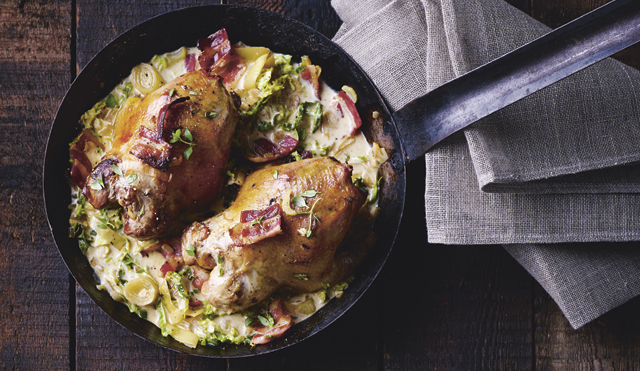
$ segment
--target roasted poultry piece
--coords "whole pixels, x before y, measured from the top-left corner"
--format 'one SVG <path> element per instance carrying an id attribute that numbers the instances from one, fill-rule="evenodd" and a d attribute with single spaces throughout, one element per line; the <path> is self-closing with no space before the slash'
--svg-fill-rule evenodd
<path id="1" fill-rule="evenodd" d="M 115 132 L 112 148 L 92 171 L 83 189 L 83 193 L 94 207 L 99 209 L 117 202 L 124 208 L 123 217 L 124 233 L 142 239 L 154 238 L 161 234 L 181 212 L 194 210 L 208 206 L 220 190 L 223 179 L 238 115 L 231 96 L 224 87 L 220 77 L 211 75 L 204 71 L 198 70 L 184 74 L 142 98 L 129 98 L 119 112 L 114 122 Z"/>
<path id="2" fill-rule="evenodd" d="M 246 308 L 267 298 L 275 291 L 282 287 L 294 293 L 305 293 L 319 290 L 327 283 L 334 284 L 349 274 L 334 257 L 339 246 L 365 199 L 363 192 L 353 185 L 351 179 L 351 167 L 331 158 L 313 158 L 258 170 L 247 177 L 233 205 L 225 211 L 201 223 L 197 222 L 188 227 L 182 238 L 182 252 L 185 263 L 190 265 L 197 264 L 206 269 L 212 269 L 210 277 L 203 285 L 202 292 L 208 302 L 223 312 L 232 313 Z"/>

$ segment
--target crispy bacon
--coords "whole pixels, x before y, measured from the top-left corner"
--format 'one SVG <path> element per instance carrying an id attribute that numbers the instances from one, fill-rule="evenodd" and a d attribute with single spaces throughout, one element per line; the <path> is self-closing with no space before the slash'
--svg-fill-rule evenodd
<path id="1" fill-rule="evenodd" d="M 230 229 L 229 233 L 236 246 L 243 246 L 255 243 L 262 240 L 276 235 L 282 233 L 281 224 L 281 209 L 279 204 L 274 204 L 262 210 L 249 210 L 241 212 L 240 222 Z"/>
<path id="2" fill-rule="evenodd" d="M 161 241 L 154 244 L 140 251 L 141 255 L 147 257 L 152 251 L 157 251 L 161 253 L 166 260 L 166 262 L 161 266 L 160 270 L 164 276 L 170 271 L 176 271 L 180 263 L 183 263 L 182 255 L 181 238 L 172 238 L 172 239 Z M 163 245 L 167 245 L 171 249 L 163 248 Z"/>
<path id="3" fill-rule="evenodd" d="M 158 139 L 158 134 L 144 126 L 140 126 L 138 136 L 131 148 L 130 153 L 149 165 L 161 171 L 167 171 L 170 160 L 171 145 L 162 138 Z"/>
<path id="4" fill-rule="evenodd" d="M 184 103 L 190 99 L 189 97 L 180 97 L 167 104 L 160 109 L 156 123 L 157 129 L 156 127 L 157 132 L 156 139 L 163 139 L 166 141 L 170 140 L 172 131 L 179 126 L 178 123 L 180 122 L 181 116 L 184 111 Z"/>
<path id="5" fill-rule="evenodd" d="M 264 137 L 256 139 L 253 143 L 253 150 L 258 156 L 268 161 L 283 157 L 288 155 L 294 151 L 298 144 L 299 141 L 288 135 L 284 139 L 277 143 L 274 143 Z"/>
<path id="6" fill-rule="evenodd" d="M 316 98 L 321 99 L 321 85 L 319 81 L 319 68 L 313 65 L 309 65 L 300 73 L 300 77 L 304 80 L 308 81 L 312 85 Z"/>
<path id="7" fill-rule="evenodd" d="M 208 280 L 210 276 L 209 272 L 200 267 L 196 265 L 192 265 L 191 269 L 195 277 L 192 282 L 193 286 L 199 289 L 201 289 L 203 284 Z"/>
<path id="8" fill-rule="evenodd" d="M 162 274 L 163 278 L 167 273 L 171 271 L 171 272 L 175 272 L 176 270 L 175 266 L 174 268 L 168 261 L 161 266 L 160 270 Z"/>
<path id="9" fill-rule="evenodd" d="M 223 79 L 225 87 L 231 86 L 240 76 L 245 67 L 243 59 L 237 55 L 233 53 L 233 49 L 227 35 L 226 29 L 224 28 L 204 39 L 200 39 L 197 44 L 198 49 L 203 53 L 198 58 L 201 68 L 209 72 L 220 75 Z"/>
<path id="10" fill-rule="evenodd" d="M 86 144 L 90 142 L 104 150 L 104 147 L 97 137 L 94 136 L 89 129 L 85 129 L 77 138 L 75 142 L 70 149 L 70 157 L 73 159 L 74 163 L 71 169 L 70 174 L 72 180 L 79 188 L 83 188 L 87 180 L 87 176 L 91 173 L 92 165 L 85 153 L 86 149 Z"/>
<path id="11" fill-rule="evenodd" d="M 273 327 L 265 331 L 254 336 L 251 341 L 251 345 L 264 344 L 268 343 L 282 336 L 287 330 L 293 326 L 291 315 L 285 313 L 279 299 L 274 299 L 269 306 L 269 314 L 274 318 L 275 324 Z M 260 326 L 255 326 L 254 329 L 258 331 L 266 329 L 268 327 Z"/>
<path id="12" fill-rule="evenodd" d="M 355 134 L 358 129 L 363 124 L 357 110 L 355 104 L 351 98 L 342 90 L 338 94 L 338 98 L 343 102 L 346 107 L 348 112 L 353 119 L 354 127 L 352 130 L 351 135 L 355 135 Z M 341 113 L 342 111 L 341 107 L 340 109 Z"/>
<path id="13" fill-rule="evenodd" d="M 185 66 L 186 72 L 190 72 L 194 70 L 195 70 L 196 62 L 195 54 L 190 54 L 192 53 L 188 54 L 187 54 L 185 58 Z"/>

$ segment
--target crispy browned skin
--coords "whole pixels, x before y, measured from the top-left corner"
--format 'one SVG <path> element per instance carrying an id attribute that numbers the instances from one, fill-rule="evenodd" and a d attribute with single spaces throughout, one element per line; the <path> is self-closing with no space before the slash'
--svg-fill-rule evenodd
<path id="1" fill-rule="evenodd" d="M 237 112 L 229 94 L 223 86 L 220 78 L 199 70 L 187 73 L 141 99 L 132 98 L 121 108 L 115 121 L 115 136 L 112 149 L 93 170 L 83 191 L 94 207 L 101 208 L 116 202 L 123 206 L 124 233 L 142 239 L 156 238 L 182 211 L 191 211 L 207 206 L 220 190 L 237 120 Z M 183 134 L 187 128 L 193 137 L 192 155 L 187 160 L 183 152 L 190 146 L 180 142 L 171 144 L 172 135 L 179 128 Z M 95 190 L 88 186 L 101 176 L 104 181 L 104 189 Z M 120 168 L 124 176 L 117 175 L 112 168 L 115 163 Z M 126 179 L 133 173 L 138 179 L 131 183 Z"/>
<path id="2" fill-rule="evenodd" d="M 207 301 L 224 312 L 233 312 L 244 309 L 267 298 L 280 287 L 285 287 L 294 292 L 312 292 L 321 289 L 323 283 L 334 283 L 350 273 L 339 271 L 344 264 L 334 262 L 334 255 L 364 200 L 364 195 L 351 183 L 351 167 L 329 158 L 315 158 L 259 170 L 248 176 L 234 204 L 224 212 L 202 223 L 194 223 L 185 232 L 182 239 L 183 257 L 187 264 L 197 264 L 212 270 L 210 279 L 204 283 L 202 291 Z M 239 225 L 241 212 L 247 210 L 261 210 L 278 203 L 281 209 L 281 233 L 244 246 L 238 246 L 230 234 L 230 230 Z M 285 204 L 292 198 L 312 189 L 318 192 L 317 196 L 305 198 L 308 208 Z M 308 212 L 316 202 L 313 212 L 320 222 L 308 214 L 295 214 L 294 212 Z M 308 238 L 305 234 L 311 220 L 311 234 Z M 224 263 L 217 265 L 217 257 L 221 258 Z M 189 250 L 195 248 L 195 256 L 190 255 Z M 265 219 L 265 228 L 270 228 Z M 277 180 L 273 177 L 277 170 Z"/>

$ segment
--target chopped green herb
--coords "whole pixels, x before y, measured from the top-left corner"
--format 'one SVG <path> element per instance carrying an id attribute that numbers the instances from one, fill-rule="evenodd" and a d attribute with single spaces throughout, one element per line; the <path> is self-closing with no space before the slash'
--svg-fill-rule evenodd
<path id="1" fill-rule="evenodd" d="M 267 318 L 264 317 L 260 315 L 257 317 L 260 323 L 264 326 L 269 326 L 269 320 L 268 322 Z"/>
<path id="2" fill-rule="evenodd" d="M 246 317 L 244 322 L 247 327 L 251 325 L 255 320 L 255 318 L 251 317 Z"/>
<path id="3" fill-rule="evenodd" d="M 93 179 L 95 181 L 89 184 L 90 188 L 94 189 L 95 190 L 101 190 L 105 188 L 102 171 L 99 171 L 99 175 L 98 179 L 92 178 Z"/>
<path id="4" fill-rule="evenodd" d="M 175 93 L 176 89 L 174 88 L 172 88 L 169 93 L 169 97 L 173 97 Z"/>
<path id="5" fill-rule="evenodd" d="M 122 170 L 120 169 L 118 165 L 114 163 L 112 166 L 112 168 L 114 172 L 115 173 L 120 176 L 123 176 Z"/>
<path id="6" fill-rule="evenodd" d="M 144 204 L 143 204 L 140 211 L 137 215 L 137 219 L 138 218 L 142 217 L 145 213 L 145 208 Z"/>
<path id="7" fill-rule="evenodd" d="M 294 278 L 301 280 L 309 280 L 309 276 L 306 274 L 296 274 L 295 273 Z"/>
<path id="8" fill-rule="evenodd" d="M 297 162 L 298 161 L 302 160 L 302 158 L 300 154 L 296 151 L 292 152 L 291 154 Z"/>
<path id="9" fill-rule="evenodd" d="M 205 115 L 206 118 L 213 119 L 217 117 L 218 113 L 215 111 L 208 111 L 210 112 L 206 112 Z"/>
<path id="10" fill-rule="evenodd" d="M 220 265 L 224 263 L 222 262 L 224 262 L 222 257 L 219 254 L 216 258 L 217 264 Z"/>
<path id="11" fill-rule="evenodd" d="M 193 147 L 191 146 L 188 148 L 183 152 L 186 159 L 187 160 L 189 160 L 190 156 L 191 156 L 193 151 Z"/>
<path id="12" fill-rule="evenodd" d="M 259 124 L 258 125 L 258 130 L 261 132 L 265 132 L 270 130 L 274 128 L 274 124 L 272 122 L 261 120 Z"/>
<path id="13" fill-rule="evenodd" d="M 224 271 L 222 267 L 219 269 L 218 276 L 221 277 L 224 275 Z"/>
<path id="14" fill-rule="evenodd" d="M 307 67 L 305 64 L 301 64 L 293 70 L 294 75 L 295 74 L 299 74 L 304 71 Z"/>
<path id="15" fill-rule="evenodd" d="M 195 257 L 195 248 L 193 244 L 190 244 L 188 249 L 186 249 L 187 254 L 190 256 Z"/>
<path id="16" fill-rule="evenodd" d="M 191 133 L 187 127 L 183 133 L 181 129 L 177 129 L 172 135 L 172 138 L 168 141 L 173 144 L 174 143 L 181 142 L 190 146 L 183 152 L 186 159 L 188 160 L 192 154 L 193 150 L 193 146 L 195 146 L 195 143 L 193 143 L 193 137 Z"/>
<path id="17" fill-rule="evenodd" d="M 274 179 L 278 179 L 278 170 L 274 170 L 272 173 L 272 175 Z"/>
<path id="18" fill-rule="evenodd" d="M 128 183 L 130 184 L 134 182 L 138 179 L 138 177 L 136 173 L 133 173 L 126 177 L 127 184 Z"/>
<path id="19" fill-rule="evenodd" d="M 291 203 L 296 206 L 298 207 L 302 207 L 306 208 L 307 206 L 307 205 L 304 199 L 300 196 L 296 196 L 291 199 Z"/>
<path id="20" fill-rule="evenodd" d="M 300 194 L 300 196 L 308 198 L 316 196 L 318 193 L 317 191 L 313 190 L 307 190 Z"/>
<path id="21" fill-rule="evenodd" d="M 190 95 L 197 95 L 199 94 L 195 91 L 191 90 L 189 92 Z"/>
<path id="22" fill-rule="evenodd" d="M 183 135 L 186 140 L 186 141 L 191 142 L 193 141 L 193 138 L 191 133 L 188 128 L 186 128 Z"/>

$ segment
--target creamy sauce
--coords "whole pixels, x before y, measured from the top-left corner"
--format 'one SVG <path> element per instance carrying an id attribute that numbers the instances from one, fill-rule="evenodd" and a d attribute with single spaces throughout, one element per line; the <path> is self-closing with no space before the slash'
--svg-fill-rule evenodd
<path id="1" fill-rule="evenodd" d="M 128 301 L 124 288 L 127 283 L 144 276 L 152 277 L 158 286 L 157 291 L 161 291 L 167 280 L 160 269 L 167 259 L 158 251 L 142 254 L 142 250 L 158 242 L 157 240 L 141 241 L 125 235 L 118 223 L 117 212 L 95 210 L 90 203 L 79 204 L 79 190 L 74 186 L 72 190 L 74 212 L 71 221 L 72 226 L 79 223 L 87 236 L 86 256 L 99 279 L 99 288 L 108 291 L 114 300 L 125 302 L 130 309 L 161 328 L 173 329 L 172 336 L 190 346 L 195 346 L 194 339 L 206 343 L 215 334 L 221 334 L 226 342 L 245 343 L 255 331 L 245 323 L 249 314 L 241 312 L 229 315 L 217 315 L 214 308 L 205 308 L 215 313 L 206 314 L 203 305 L 188 307 L 185 300 L 179 298 L 177 286 L 173 285 L 171 295 L 176 300 L 166 302 L 164 306 L 175 305 L 181 314 L 174 324 L 171 310 L 161 314 L 155 302 L 147 305 L 135 305 Z M 302 102 L 320 102 L 323 108 L 322 125 L 313 133 L 308 129 L 308 135 L 300 141 L 300 147 L 318 154 L 334 157 L 353 166 L 353 180 L 360 179 L 370 189 L 377 186 L 378 168 L 387 158 L 386 152 L 375 143 L 370 144 L 361 132 L 352 137 L 353 122 L 349 115 L 343 113 L 338 107 L 337 92 L 323 84 L 319 101 L 315 96 L 314 89 L 310 83 L 296 75 L 292 77 L 299 90 L 294 97 Z M 305 320 L 334 296 L 340 296 L 346 284 L 326 290 L 280 298 L 296 323 Z M 88 144 L 85 152 L 93 167 L 100 162 L 103 154 L 110 150 L 114 131 L 113 124 L 118 108 L 105 108 L 100 115 L 90 121 L 90 125 L 105 147 L 104 152 L 94 145 Z M 170 81 L 186 72 L 184 58 L 188 54 L 200 55 L 198 48 L 182 48 L 147 63 L 154 66 L 163 83 Z M 110 92 L 119 103 L 126 99 L 145 95 L 133 84 L 135 75 L 131 74 Z M 193 286 L 187 272 L 180 282 L 193 302 L 204 301 L 203 294 Z M 242 89 L 247 72 L 255 62 L 249 60 L 245 73 L 235 86 L 247 107 L 255 97 Z M 265 133 L 252 133 L 251 136 L 265 136 L 274 142 L 283 135 L 277 128 Z M 241 184 L 245 174 L 238 172 L 228 182 Z M 367 202 L 368 213 L 373 214 L 377 206 L 376 202 Z M 169 62 L 160 68 L 158 62 L 162 63 L 162 58 Z M 140 291 L 141 296 L 151 291 Z M 300 64 L 291 64 L 295 69 Z M 219 202 L 216 211 L 221 211 Z"/>

